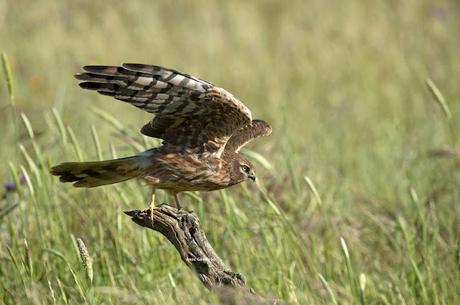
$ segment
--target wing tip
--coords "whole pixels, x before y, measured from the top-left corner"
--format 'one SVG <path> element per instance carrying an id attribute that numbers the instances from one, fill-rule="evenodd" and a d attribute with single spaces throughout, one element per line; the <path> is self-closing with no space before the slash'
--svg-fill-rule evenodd
<path id="1" fill-rule="evenodd" d="M 96 91 L 101 94 L 106 95 L 112 96 L 116 94 L 119 87 L 115 84 L 90 81 L 85 81 L 78 84 L 80 88 L 88 90 L 91 90 Z"/>
<path id="2" fill-rule="evenodd" d="M 270 124 L 263 120 L 257 119 L 256 119 L 252 121 L 252 124 L 255 124 L 259 128 L 263 130 L 264 130 L 264 132 L 263 136 L 267 136 L 271 134 L 272 132 L 272 128 Z"/>
<path id="3" fill-rule="evenodd" d="M 139 63 L 124 63 L 120 66 L 123 68 L 133 72 L 137 72 L 149 74 L 155 73 L 155 71 L 166 71 L 188 76 L 188 75 L 182 72 L 177 71 L 177 70 L 160 66 L 156 65 L 143 64 Z"/>
<path id="4" fill-rule="evenodd" d="M 126 69 L 121 66 L 101 65 L 86 65 L 82 67 L 83 71 L 91 73 L 98 75 L 112 76 L 115 75 L 123 74 L 127 72 L 127 69 Z"/>
<path id="5" fill-rule="evenodd" d="M 86 65 L 82 67 L 83 70 L 89 72 L 95 72 L 102 71 L 107 69 L 118 68 L 118 66 L 104 65 Z"/>
<path id="6" fill-rule="evenodd" d="M 114 97 L 116 94 L 116 93 L 112 91 L 98 90 L 97 91 L 98 93 L 102 95 Z"/>
<path id="7" fill-rule="evenodd" d="M 74 74 L 74 78 L 78 80 L 84 81 L 88 81 L 93 79 L 93 76 L 94 74 L 84 72 L 82 73 L 78 73 Z"/>
<path id="8" fill-rule="evenodd" d="M 121 68 L 125 69 L 132 72 L 141 73 L 143 73 L 152 74 L 150 73 L 154 71 L 152 70 L 158 69 L 158 67 L 153 65 L 149 65 L 137 63 L 123 63 L 121 66 Z"/>
<path id="9" fill-rule="evenodd" d="M 100 89 L 100 84 L 98 83 L 87 81 L 86 81 L 78 84 L 80 88 L 90 90 L 95 90 Z"/>
<path id="10" fill-rule="evenodd" d="M 121 67 L 128 69 L 132 68 L 136 69 L 145 67 L 148 65 L 137 63 L 122 63 Z"/>

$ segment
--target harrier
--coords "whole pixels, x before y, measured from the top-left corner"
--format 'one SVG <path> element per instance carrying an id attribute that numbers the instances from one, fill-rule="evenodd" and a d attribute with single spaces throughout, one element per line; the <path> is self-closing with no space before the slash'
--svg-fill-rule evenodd
<path id="1" fill-rule="evenodd" d="M 208 82 L 178 71 L 157 66 L 140 64 L 124 64 L 120 66 L 83 66 L 84 72 L 74 76 L 82 81 L 79 86 L 128 103 L 150 113 L 154 114 L 154 118 L 142 127 L 140 131 L 143 135 L 163 139 L 162 146 L 150 149 L 133 156 L 112 160 L 89 162 L 66 162 L 50 168 L 51 174 L 59 176 L 61 182 L 73 182 L 75 187 L 93 187 L 117 183 L 135 178 L 144 179 L 153 189 L 149 208 L 152 213 L 155 206 L 155 189 L 165 189 L 173 195 L 177 207 L 181 208 L 177 194 L 184 191 L 209 191 L 223 189 L 249 179 L 255 181 L 256 177 L 251 162 L 238 151 L 252 139 L 270 134 L 272 129 L 269 124 L 261 120 L 252 120 L 251 112 L 244 104 L 227 91 Z"/>

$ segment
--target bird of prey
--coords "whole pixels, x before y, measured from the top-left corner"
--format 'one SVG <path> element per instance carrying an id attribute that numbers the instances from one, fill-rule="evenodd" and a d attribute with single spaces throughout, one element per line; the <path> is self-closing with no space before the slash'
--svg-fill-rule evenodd
<path id="1" fill-rule="evenodd" d="M 240 101 L 227 91 L 201 79 L 175 70 L 152 65 L 136 64 L 124 64 L 120 66 L 83 66 L 85 72 L 74 75 L 81 82 L 79 86 L 84 89 L 93 90 L 135 106 L 154 115 L 153 119 L 143 126 L 140 131 L 143 135 L 163 139 L 162 146 L 150 149 L 133 156 L 112 160 L 88 162 L 65 162 L 51 168 L 50 173 L 60 177 L 60 182 L 72 182 L 75 187 L 93 187 L 112 184 L 136 178 L 146 181 L 153 189 L 149 207 L 152 216 L 155 205 L 155 189 L 165 189 L 173 195 L 177 208 L 181 208 L 177 194 L 184 191 L 209 191 L 223 189 L 249 179 L 255 181 L 254 167 L 248 159 L 239 153 L 239 149 L 255 138 L 268 135 L 273 131 L 269 124 L 261 120 L 253 120 L 250 110 Z"/>

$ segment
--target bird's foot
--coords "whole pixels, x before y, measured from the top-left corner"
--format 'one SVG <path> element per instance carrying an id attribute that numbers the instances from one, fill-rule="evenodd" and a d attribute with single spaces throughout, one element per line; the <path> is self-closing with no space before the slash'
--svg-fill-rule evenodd
<path id="1" fill-rule="evenodd" d="M 154 217 L 154 210 L 160 210 L 160 207 L 154 206 L 155 205 L 150 205 L 150 206 L 140 211 L 147 213 L 148 213 L 150 220 L 153 221 Z"/>

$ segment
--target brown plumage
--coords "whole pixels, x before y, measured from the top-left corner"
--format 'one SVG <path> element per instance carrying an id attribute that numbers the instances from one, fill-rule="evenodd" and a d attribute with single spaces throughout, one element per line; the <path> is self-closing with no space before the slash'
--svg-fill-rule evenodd
<path id="1" fill-rule="evenodd" d="M 116 183 L 134 178 L 141 178 L 153 187 L 168 190 L 173 194 L 178 205 L 177 193 L 184 191 L 209 191 L 225 188 L 248 179 L 256 180 L 251 162 L 239 153 L 240 148 L 253 139 L 271 133 L 271 128 L 267 122 L 252 119 L 251 113 L 245 105 L 228 92 L 208 82 L 178 71 L 157 66 L 138 64 L 124 64 L 120 67 L 108 66 L 84 66 L 85 72 L 74 76 L 79 80 L 84 81 L 79 84 L 82 88 L 96 91 L 101 94 L 111 96 L 155 115 L 153 119 L 142 127 L 141 132 L 145 135 L 163 139 L 163 145 L 143 152 L 135 156 L 113 160 L 94 162 L 67 162 L 53 167 L 50 171 L 53 175 L 60 176 L 61 182 L 74 182 L 75 187 L 92 187 Z M 152 194 L 151 209 L 155 199 Z"/>

